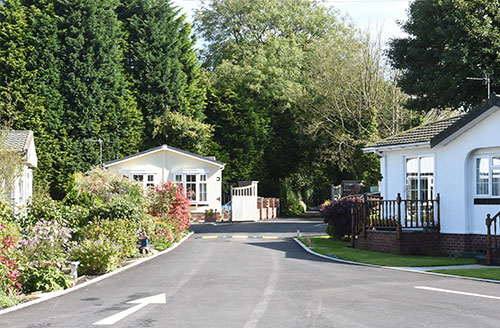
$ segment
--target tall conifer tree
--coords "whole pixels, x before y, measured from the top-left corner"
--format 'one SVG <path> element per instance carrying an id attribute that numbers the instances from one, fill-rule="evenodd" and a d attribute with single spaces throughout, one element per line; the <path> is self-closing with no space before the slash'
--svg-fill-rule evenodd
<path id="1" fill-rule="evenodd" d="M 200 120 L 203 118 L 202 110 L 205 97 L 200 78 L 200 69 L 193 47 L 193 41 L 190 36 L 191 29 L 184 16 L 178 16 L 178 10 L 167 0 L 123 0 L 118 12 L 126 32 L 126 47 L 124 65 L 144 118 L 145 123 L 144 148 L 155 146 L 162 142 L 162 138 L 153 139 L 153 133 L 155 126 L 155 120 L 161 117 L 167 112 L 171 111 L 178 112 L 186 116 Z"/>
<path id="2" fill-rule="evenodd" d="M 138 151 L 142 129 L 141 119 L 134 100 L 128 91 L 122 67 L 122 33 L 116 11 L 118 0 L 61 0 L 55 13 L 64 18 L 60 27 L 62 47 L 62 94 L 65 99 L 65 123 L 72 139 L 72 151 L 77 158 L 75 170 L 84 170 L 99 162 L 99 146 L 91 140 L 104 139 L 103 160 L 108 160 Z"/>

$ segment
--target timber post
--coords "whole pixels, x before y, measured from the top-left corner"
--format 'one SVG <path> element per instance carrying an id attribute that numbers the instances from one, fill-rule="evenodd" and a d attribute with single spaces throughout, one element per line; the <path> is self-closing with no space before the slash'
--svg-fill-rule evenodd
<path id="1" fill-rule="evenodd" d="M 397 201 L 397 238 L 399 241 L 402 237 L 402 233 L 401 218 L 401 202 L 402 202 L 400 193 L 398 193 L 396 201 Z"/>
<path id="2" fill-rule="evenodd" d="M 491 248 L 491 225 L 492 221 L 490 215 L 491 214 L 487 214 L 486 222 L 487 230 L 487 242 L 486 259 L 487 265 L 491 265 L 492 255 Z"/>
<path id="3" fill-rule="evenodd" d="M 440 230 L 440 194 L 438 193 L 436 198 L 437 206 L 437 221 L 438 233 Z"/>

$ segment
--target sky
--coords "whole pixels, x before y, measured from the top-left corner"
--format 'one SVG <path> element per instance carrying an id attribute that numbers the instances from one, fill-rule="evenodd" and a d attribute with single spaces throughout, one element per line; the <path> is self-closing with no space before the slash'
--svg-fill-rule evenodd
<path id="1" fill-rule="evenodd" d="M 368 29 L 373 33 L 381 32 L 382 40 L 385 42 L 391 38 L 400 37 L 404 35 L 395 22 L 398 20 L 406 20 L 406 13 L 410 0 L 326 0 L 325 5 L 336 8 L 343 15 L 349 16 L 354 23 L 360 28 L 364 30 Z M 192 22 L 192 17 L 194 10 L 201 7 L 201 0 L 173 0 L 172 2 L 188 15 L 188 20 Z"/>

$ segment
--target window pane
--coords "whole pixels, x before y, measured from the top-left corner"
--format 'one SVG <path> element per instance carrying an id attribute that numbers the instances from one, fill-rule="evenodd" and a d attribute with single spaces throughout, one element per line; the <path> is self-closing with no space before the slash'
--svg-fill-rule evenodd
<path id="1" fill-rule="evenodd" d="M 495 196 L 500 196 L 500 169 L 493 169 L 492 172 L 492 195 Z"/>
<path id="2" fill-rule="evenodd" d="M 182 182 L 182 175 L 175 175 L 175 181 L 178 182 Z"/>
<path id="3" fill-rule="evenodd" d="M 495 166 L 500 166 L 500 157 L 496 156 L 492 158 L 492 165 Z"/>
<path id="4" fill-rule="evenodd" d="M 413 158 L 409 159 L 406 159 L 406 194 L 408 199 L 418 199 L 418 158 Z"/>
<path id="5" fill-rule="evenodd" d="M 207 184 L 205 183 L 200 183 L 199 201 L 201 202 L 206 201 L 207 201 Z"/>
<path id="6" fill-rule="evenodd" d="M 477 158 L 476 161 L 476 194 L 481 195 L 488 195 L 489 193 L 489 167 L 488 158 Z"/>
<path id="7" fill-rule="evenodd" d="M 206 181 L 206 175 L 200 175 L 200 181 Z"/>
<path id="8" fill-rule="evenodd" d="M 190 190 L 190 194 L 189 198 L 192 200 L 196 201 L 197 199 L 196 191 L 197 193 L 196 186 L 196 175 L 186 175 L 186 187 L 189 193 Z"/>
<path id="9" fill-rule="evenodd" d="M 154 180 L 154 175 L 148 175 L 148 182 L 153 182 Z"/>
<path id="10" fill-rule="evenodd" d="M 144 176 L 142 175 L 133 175 L 133 180 L 142 182 L 144 178 Z"/>

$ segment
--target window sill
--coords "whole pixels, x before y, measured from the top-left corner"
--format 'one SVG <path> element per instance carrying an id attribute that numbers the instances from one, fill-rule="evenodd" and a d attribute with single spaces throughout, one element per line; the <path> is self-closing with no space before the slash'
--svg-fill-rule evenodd
<path id="1" fill-rule="evenodd" d="M 487 198 L 485 197 L 481 198 L 474 198 L 474 205 L 500 205 L 500 197 L 494 197 L 496 198 L 490 197 Z"/>

